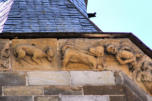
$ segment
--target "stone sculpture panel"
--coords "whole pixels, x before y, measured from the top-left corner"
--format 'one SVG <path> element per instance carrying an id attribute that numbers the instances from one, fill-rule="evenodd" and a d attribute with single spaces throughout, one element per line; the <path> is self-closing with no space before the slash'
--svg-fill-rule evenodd
<path id="1" fill-rule="evenodd" d="M 14 39 L 12 42 L 12 66 L 14 70 L 56 70 L 57 68 L 57 57 L 56 53 L 57 49 L 57 40 L 55 39 Z"/>
<path id="2" fill-rule="evenodd" d="M 62 68 L 66 70 L 68 69 L 77 70 L 90 70 L 88 69 L 94 70 L 103 69 L 102 60 L 104 56 L 104 48 L 103 46 L 98 44 L 98 41 L 100 40 L 88 39 L 71 39 L 65 40 L 67 39 L 63 40 L 65 39 L 61 40 L 60 40 L 59 44 L 61 55 L 60 54 L 61 60 Z"/>
<path id="3" fill-rule="evenodd" d="M 73 39 L 20 39 L 13 39 L 11 45 L 11 62 L 13 70 L 18 70 L 22 71 L 31 70 L 104 70 L 117 71 L 121 71 L 125 73 L 138 84 L 145 89 L 148 93 L 152 94 L 152 60 L 147 56 L 135 45 L 128 39 L 90 39 L 82 38 L 76 39 L 77 38 Z M 9 66 L 9 41 L 4 40 L 0 43 L 2 48 L 1 49 L 0 60 L 2 61 L 1 68 L 6 70 Z"/>
<path id="4" fill-rule="evenodd" d="M 9 68 L 10 63 L 9 65 L 10 62 L 9 60 L 10 54 L 10 44 L 8 39 L 0 39 L 0 70 L 8 70 Z"/>

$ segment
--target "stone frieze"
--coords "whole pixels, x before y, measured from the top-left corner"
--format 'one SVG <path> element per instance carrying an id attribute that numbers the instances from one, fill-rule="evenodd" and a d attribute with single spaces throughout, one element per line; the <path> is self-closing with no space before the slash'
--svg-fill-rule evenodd
<path id="1" fill-rule="evenodd" d="M 55 39 L 49 38 L 47 39 L 12 39 L 14 40 L 2 39 L 0 41 L 0 70 L 3 71 L 7 70 L 18 71 L 35 71 L 39 70 L 43 71 L 54 70 L 93 70 L 97 71 L 106 70 L 117 71 L 121 71 L 125 73 L 131 78 L 134 80 L 149 93 L 152 94 L 152 60 L 145 54 L 134 44 L 128 39 L 89 39 L 85 38 L 73 39 Z"/>

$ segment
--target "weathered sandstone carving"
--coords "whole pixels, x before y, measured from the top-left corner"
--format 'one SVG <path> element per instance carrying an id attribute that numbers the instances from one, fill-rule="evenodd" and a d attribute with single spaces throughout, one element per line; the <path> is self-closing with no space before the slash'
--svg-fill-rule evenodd
<path id="1" fill-rule="evenodd" d="M 66 67 L 71 63 L 77 63 L 84 64 L 88 66 L 90 67 L 88 68 L 94 69 L 101 68 L 102 58 L 104 55 L 104 48 L 101 46 L 94 47 L 90 48 L 89 49 L 88 51 L 80 50 L 68 45 L 65 45 L 62 49 L 62 51 L 64 55 L 63 61 L 63 65 L 64 69 Z"/>
<path id="2" fill-rule="evenodd" d="M 0 45 L 1 45 L 0 54 L 0 68 L 1 66 L 4 70 L 5 69 L 9 67 L 9 59 L 10 53 L 9 46 L 9 42 L 1 42 Z"/>
<path id="3" fill-rule="evenodd" d="M 106 51 L 110 54 L 114 55 L 117 60 L 119 63 L 119 64 L 123 65 L 126 64 L 130 65 L 129 70 L 133 72 L 137 66 L 136 67 L 137 63 L 137 58 L 140 58 L 141 56 L 141 54 L 140 53 L 136 53 L 130 48 L 126 46 L 119 46 L 121 45 L 117 46 L 112 44 L 106 46 Z"/>
<path id="4" fill-rule="evenodd" d="M 40 62 L 40 59 L 45 58 L 47 58 L 49 62 L 51 62 L 54 55 L 54 53 L 51 47 L 49 47 L 44 51 L 36 46 L 34 45 L 24 44 L 21 44 L 17 45 L 14 49 L 14 55 L 15 55 L 17 59 L 24 59 L 26 55 L 27 56 L 30 56 L 33 61 L 38 64 L 40 64 L 41 60 Z"/>
<path id="5" fill-rule="evenodd" d="M 135 65 L 136 63 L 136 56 L 132 53 L 134 52 L 130 52 L 132 51 L 126 48 L 123 49 L 120 49 L 117 53 L 116 58 L 120 64 L 126 64 L 131 63 L 129 64 Z"/>
<path id="6" fill-rule="evenodd" d="M 142 64 L 142 65 L 139 69 L 138 71 L 137 69 L 136 76 L 137 74 L 136 78 L 137 76 L 137 81 L 146 82 L 152 82 L 152 62 L 148 61 L 144 61 Z"/>

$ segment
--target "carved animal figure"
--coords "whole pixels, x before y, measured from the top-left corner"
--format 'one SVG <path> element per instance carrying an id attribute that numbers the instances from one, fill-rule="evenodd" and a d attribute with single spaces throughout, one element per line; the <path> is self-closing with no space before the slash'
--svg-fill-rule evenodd
<path id="1" fill-rule="evenodd" d="M 99 47 L 91 48 L 90 47 L 89 52 L 82 51 L 68 46 L 68 47 L 66 45 L 65 47 L 64 46 L 62 50 L 64 51 L 63 67 L 67 67 L 69 63 L 78 63 L 87 65 L 91 68 L 96 69 L 97 67 L 98 62 L 97 59 L 98 56 L 103 56 L 104 54 L 104 48 L 102 47 L 103 48 Z M 65 48 L 66 46 L 67 48 Z"/>
<path id="2" fill-rule="evenodd" d="M 36 59 L 44 58 L 47 58 L 49 62 L 50 61 L 51 62 L 54 55 L 54 53 L 52 49 L 50 48 L 52 47 L 47 48 L 47 50 L 45 51 L 43 51 L 39 48 L 33 45 L 23 44 L 19 44 L 21 45 L 17 45 L 14 49 L 14 54 L 18 59 L 22 59 L 26 57 L 24 56 L 31 56 L 32 60 L 38 64 L 40 62 Z"/>

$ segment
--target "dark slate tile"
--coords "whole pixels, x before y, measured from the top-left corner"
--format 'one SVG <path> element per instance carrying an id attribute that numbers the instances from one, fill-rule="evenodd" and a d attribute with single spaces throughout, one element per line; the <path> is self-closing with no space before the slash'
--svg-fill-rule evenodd
<path id="1" fill-rule="evenodd" d="M 9 13 L 7 21 L 5 24 L 4 29 L 5 29 L 4 32 L 40 32 L 38 31 L 45 32 L 74 32 L 97 32 L 97 31 L 93 25 L 77 10 L 80 9 L 80 11 L 85 12 L 86 10 L 84 0 L 79 0 L 79 2 L 74 0 L 71 1 L 75 4 L 74 5 L 68 0 L 54 0 L 50 1 L 46 0 L 29 0 L 31 1 L 25 0 L 18 0 L 20 1 L 15 0 L 11 10 Z M 67 26 L 75 25 L 79 25 L 79 27 L 77 26 L 73 26 L 73 28 L 69 27 L 66 26 L 69 25 Z M 55 26 L 56 30 L 54 29 L 48 29 L 52 27 L 52 25 Z M 32 25 L 32 28 L 27 29 L 26 27 Z M 79 9 L 75 9 L 77 8 L 73 6 L 75 5 Z M 65 25 L 63 26 L 60 25 Z M 39 28 L 40 26 L 40 30 Z"/>
<path id="2" fill-rule="evenodd" d="M 11 86 L 22 85 L 26 85 L 25 75 L 22 73 L 0 73 L 0 86 Z M 1 100 L 0 99 L 0 101 L 1 101 Z"/>

